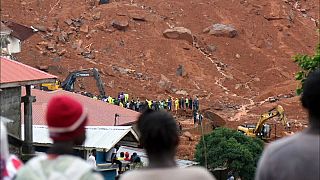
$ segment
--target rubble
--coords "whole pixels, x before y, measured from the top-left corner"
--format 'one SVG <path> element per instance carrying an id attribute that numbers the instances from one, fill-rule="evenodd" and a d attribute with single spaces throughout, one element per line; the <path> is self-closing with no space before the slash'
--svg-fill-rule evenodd
<path id="1" fill-rule="evenodd" d="M 175 92 L 175 94 L 180 95 L 187 96 L 188 95 L 187 91 L 183 90 L 179 90 Z"/>
<path id="2" fill-rule="evenodd" d="M 58 41 L 62 43 L 65 43 L 69 41 L 68 34 L 65 32 L 63 31 L 62 30 L 58 36 Z"/>
<path id="3" fill-rule="evenodd" d="M 167 90 L 171 90 L 172 86 L 172 82 L 165 76 L 162 74 L 160 76 L 160 81 L 158 82 L 158 86 L 163 89 Z"/>

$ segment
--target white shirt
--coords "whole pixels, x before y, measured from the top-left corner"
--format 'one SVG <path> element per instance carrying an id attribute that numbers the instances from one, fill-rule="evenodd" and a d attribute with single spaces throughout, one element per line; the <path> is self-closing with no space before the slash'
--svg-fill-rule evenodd
<path id="1" fill-rule="evenodd" d="M 91 154 L 88 158 L 87 161 L 93 168 L 96 168 L 96 161 L 95 157 Z"/>
<path id="2" fill-rule="evenodd" d="M 215 179 L 212 174 L 209 173 L 205 168 L 201 167 L 196 167 L 182 168 L 175 167 L 171 168 L 167 168 L 149 169 L 141 169 L 129 171 L 125 173 L 120 178 L 120 180 L 149 180 L 153 179 L 160 180 L 170 180 L 168 179 L 177 180 L 215 180 Z"/>

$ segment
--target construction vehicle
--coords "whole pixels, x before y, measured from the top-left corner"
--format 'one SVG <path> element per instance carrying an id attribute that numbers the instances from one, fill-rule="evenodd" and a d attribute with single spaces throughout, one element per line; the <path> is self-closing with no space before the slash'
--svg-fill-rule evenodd
<path id="1" fill-rule="evenodd" d="M 271 137 L 271 128 L 270 124 L 267 124 L 266 122 L 271 119 L 275 117 L 279 117 L 278 121 L 282 122 L 283 126 L 287 127 L 287 120 L 284 111 L 283 107 L 281 105 L 277 105 L 277 106 L 266 112 L 262 114 L 257 124 L 245 124 L 237 127 L 238 131 L 243 133 L 248 136 L 253 137 L 258 137 L 264 140 L 269 140 Z"/>
<path id="2" fill-rule="evenodd" d="M 74 85 L 77 77 L 93 77 L 96 81 L 97 86 L 99 90 L 100 95 L 105 96 L 105 93 L 104 86 L 99 73 L 97 69 L 95 68 L 91 68 L 89 69 L 85 69 L 71 72 L 63 82 L 61 82 L 58 80 L 54 83 L 49 83 L 41 84 L 40 89 L 44 90 L 48 90 L 50 91 L 62 89 L 68 91 L 74 91 Z"/>

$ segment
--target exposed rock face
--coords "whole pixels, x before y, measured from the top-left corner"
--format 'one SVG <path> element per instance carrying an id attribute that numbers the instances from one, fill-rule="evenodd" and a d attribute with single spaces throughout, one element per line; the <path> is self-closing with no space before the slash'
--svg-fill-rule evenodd
<path id="1" fill-rule="evenodd" d="M 182 27 L 175 27 L 171 29 L 166 29 L 163 33 L 164 37 L 169 38 L 167 39 L 172 39 L 185 40 L 189 42 L 189 43 L 193 43 L 194 39 L 194 38 L 190 30 L 186 28 Z"/>
<path id="2" fill-rule="evenodd" d="M 204 29 L 203 32 L 205 33 L 209 33 L 211 35 L 218 36 L 218 37 L 222 36 L 223 37 L 227 37 L 234 38 L 238 33 L 236 29 L 231 25 L 219 24 L 213 24 L 213 25 L 209 27 Z"/>

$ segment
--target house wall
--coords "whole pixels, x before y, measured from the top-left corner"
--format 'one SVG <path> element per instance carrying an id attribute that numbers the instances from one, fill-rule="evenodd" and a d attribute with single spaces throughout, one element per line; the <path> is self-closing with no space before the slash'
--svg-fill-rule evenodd
<path id="1" fill-rule="evenodd" d="M 0 94 L 0 115 L 10 119 L 13 120 L 13 123 L 9 123 L 7 124 L 8 132 L 18 137 L 21 137 L 21 87 L 15 87 L 11 88 L 7 88 L 1 89 Z"/>
<path id="2" fill-rule="evenodd" d="M 10 44 L 8 44 L 8 49 L 10 54 L 17 53 L 21 52 L 21 41 L 18 39 L 14 37 L 10 36 L 9 36 L 8 40 L 10 41 Z"/>

